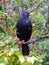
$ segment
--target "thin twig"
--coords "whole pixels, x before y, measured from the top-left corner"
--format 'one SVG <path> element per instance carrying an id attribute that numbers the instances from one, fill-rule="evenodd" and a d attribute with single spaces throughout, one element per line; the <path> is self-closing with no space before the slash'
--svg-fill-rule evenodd
<path id="1" fill-rule="evenodd" d="M 32 11 L 28 13 L 30 13 L 38 9 L 40 5 L 41 5 L 43 1 L 41 2 L 40 2 L 38 6 L 32 10 L 30 10 Z"/>
<path id="2" fill-rule="evenodd" d="M 24 4 L 23 0 L 22 1 L 22 14 L 24 11 Z"/>
<path id="3" fill-rule="evenodd" d="M 32 39 L 22 44 L 27 44 L 30 43 L 28 44 L 35 42 L 40 41 L 38 40 L 42 40 L 46 38 L 49 38 L 49 35 L 45 36 L 43 36 L 39 38 L 35 39 Z"/>
<path id="4" fill-rule="evenodd" d="M 3 50 L 6 46 L 10 46 L 12 42 L 11 42 L 7 44 L 6 43 L 3 47 L 2 45 L 2 49 L 1 47 L 0 50 Z M 13 43 L 16 44 L 16 42 Z"/>
<path id="5" fill-rule="evenodd" d="M 23 44 L 28 44 L 29 43 L 30 44 L 35 42 L 35 44 L 39 44 L 37 42 L 40 40 L 42 40 L 46 38 L 49 38 L 49 35 L 45 36 L 35 39 L 32 39 L 26 42 L 22 43 Z M 2 47 L 0 50 L 3 50 L 6 46 L 10 46 L 11 44 L 12 43 L 7 43 L 9 44 L 6 44 L 3 46 Z M 14 46 L 16 43 L 15 41 Z"/>
<path id="6" fill-rule="evenodd" d="M 37 11 L 41 13 L 49 9 L 47 7 L 43 7 L 41 11 L 41 9 Z"/>
<path id="7" fill-rule="evenodd" d="M 37 0 L 33 1 L 35 2 L 31 2 L 28 4 L 33 5 L 35 4 Z"/>
<path id="8" fill-rule="evenodd" d="M 48 1 L 48 20 L 49 18 L 49 0 Z"/>
<path id="9" fill-rule="evenodd" d="M 4 1 L 4 10 L 6 13 L 6 7 L 5 0 Z"/>
<path id="10" fill-rule="evenodd" d="M 5 14 L 5 17 L 6 27 L 8 27 L 7 19 L 7 15 Z M 4 1 L 4 9 L 5 13 L 6 13 L 6 5 L 5 0 Z"/>

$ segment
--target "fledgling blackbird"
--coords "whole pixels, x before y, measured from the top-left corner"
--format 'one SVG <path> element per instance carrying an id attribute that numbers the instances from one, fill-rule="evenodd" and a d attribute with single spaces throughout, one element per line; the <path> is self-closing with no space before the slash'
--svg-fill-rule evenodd
<path id="1" fill-rule="evenodd" d="M 23 12 L 21 16 L 19 18 L 17 22 L 16 27 L 17 30 L 16 31 L 17 37 L 21 40 L 25 40 L 26 43 L 30 38 L 32 33 L 32 24 L 29 18 L 29 13 L 27 12 Z M 29 55 L 29 49 L 28 44 L 22 44 L 22 54 L 25 55 Z"/>

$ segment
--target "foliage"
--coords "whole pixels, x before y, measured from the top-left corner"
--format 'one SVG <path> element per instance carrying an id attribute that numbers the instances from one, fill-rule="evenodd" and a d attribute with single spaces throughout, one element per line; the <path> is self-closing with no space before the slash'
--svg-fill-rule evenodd
<path id="1" fill-rule="evenodd" d="M 18 19 L 20 15 L 22 12 L 22 5 L 21 0 L 14 0 L 14 3 L 12 2 L 13 0 L 9 0 L 8 4 L 6 6 L 8 7 L 4 8 L 4 4 L 6 3 L 3 3 L 2 2 L 2 0 L 0 0 L 0 3 L 2 3 L 2 6 L 2 7 L 0 11 L 0 65 L 49 65 L 49 38 L 45 36 L 48 36 L 49 36 L 49 29 L 48 31 L 49 27 L 49 23 L 47 26 L 47 28 L 45 25 L 48 19 L 47 12 L 48 12 L 47 5 L 47 0 L 36 0 L 38 1 L 34 0 L 24 0 L 24 10 L 28 11 L 29 12 L 33 9 L 37 7 L 40 2 L 43 1 L 41 5 L 36 9 L 32 12 L 30 14 L 30 18 L 32 22 L 32 30 L 33 40 L 35 37 L 35 40 L 39 40 L 34 42 L 36 44 L 31 44 L 28 46 L 32 47 L 30 51 L 30 52 L 29 56 L 23 56 L 20 49 L 19 49 L 17 45 L 16 34 L 16 26 L 15 28 Z M 46 37 L 42 39 L 40 38 L 43 37 L 44 36 Z M 33 3 L 35 4 L 31 4 L 31 2 Z"/>

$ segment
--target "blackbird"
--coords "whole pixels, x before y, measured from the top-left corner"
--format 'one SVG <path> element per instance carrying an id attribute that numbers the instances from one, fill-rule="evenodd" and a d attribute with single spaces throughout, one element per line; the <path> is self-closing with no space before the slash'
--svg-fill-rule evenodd
<path id="1" fill-rule="evenodd" d="M 25 40 L 26 43 L 30 38 L 32 33 L 32 24 L 30 19 L 29 18 L 29 13 L 27 12 L 23 12 L 21 16 L 19 18 L 17 22 L 16 27 L 17 30 L 16 31 L 17 37 L 21 40 Z M 22 44 L 22 54 L 25 55 L 29 55 L 29 49 L 28 44 Z"/>

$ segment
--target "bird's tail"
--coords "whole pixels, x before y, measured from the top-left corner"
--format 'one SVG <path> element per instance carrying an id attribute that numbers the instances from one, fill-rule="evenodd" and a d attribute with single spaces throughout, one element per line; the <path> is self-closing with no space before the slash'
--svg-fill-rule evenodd
<path id="1" fill-rule="evenodd" d="M 29 48 L 28 44 L 22 44 L 22 55 L 29 55 Z"/>

